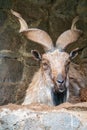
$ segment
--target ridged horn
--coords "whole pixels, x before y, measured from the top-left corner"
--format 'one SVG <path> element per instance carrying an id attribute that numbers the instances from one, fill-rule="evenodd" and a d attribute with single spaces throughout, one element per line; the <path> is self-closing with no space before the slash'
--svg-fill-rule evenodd
<path id="1" fill-rule="evenodd" d="M 71 29 L 68 30 L 62 33 L 58 38 L 56 42 L 56 47 L 58 48 L 65 49 L 67 46 L 68 45 L 78 40 L 80 36 L 81 36 L 83 32 L 80 30 L 76 28 L 76 23 L 79 19 L 78 15 L 77 17 L 74 18 L 72 22 Z"/>
<path id="2" fill-rule="evenodd" d="M 33 41 L 38 43 L 44 47 L 45 51 L 51 50 L 53 48 L 53 44 L 52 40 L 48 34 L 44 31 L 36 28 L 31 28 L 29 29 L 27 24 L 25 20 L 23 19 L 19 13 L 12 10 L 11 9 L 11 13 L 17 17 L 20 23 L 20 28 L 19 32 L 23 33 L 27 38 Z"/>

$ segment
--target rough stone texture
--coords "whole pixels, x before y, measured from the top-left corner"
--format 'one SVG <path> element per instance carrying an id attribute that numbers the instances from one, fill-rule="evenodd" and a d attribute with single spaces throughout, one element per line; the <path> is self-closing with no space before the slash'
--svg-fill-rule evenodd
<path id="1" fill-rule="evenodd" d="M 22 78 L 23 70 L 23 64 L 21 62 L 14 59 L 2 58 L 0 60 L 0 98 L 1 96 L 0 101 L 2 105 L 5 104 L 9 103 L 10 102 L 16 102 L 15 99 L 17 88 L 18 83 L 19 83 Z"/>
<path id="2" fill-rule="evenodd" d="M 37 27 L 44 30 L 48 32 L 52 38 L 55 45 L 55 42 L 58 36 L 64 31 L 69 28 L 70 28 L 71 22 L 74 17 L 78 15 L 80 16 L 80 19 L 78 23 L 78 28 L 82 29 L 84 31 L 84 35 L 82 39 L 80 39 L 78 43 L 73 44 L 67 48 L 68 51 L 72 50 L 72 49 L 77 47 L 81 48 L 85 47 L 79 54 L 77 58 L 73 61 L 79 64 L 81 64 L 81 67 L 85 69 L 85 74 L 87 74 L 87 37 L 87 1 L 85 0 L 69 0 L 71 1 L 63 0 L 24 0 L 26 1 L 18 0 L 0 0 L 0 98 L 0 105 L 4 105 L 10 103 L 20 103 L 22 102 L 27 89 L 28 85 L 31 81 L 32 75 L 33 77 L 34 72 L 36 72 L 39 66 L 38 62 L 34 61 L 30 53 L 32 49 L 37 49 L 42 53 L 44 52 L 41 46 L 26 39 L 23 35 L 18 33 L 19 28 L 19 24 L 16 18 L 11 14 L 10 9 L 12 9 L 19 12 L 27 22 L 30 28 L 31 27 Z"/>
<path id="3" fill-rule="evenodd" d="M 50 107 L 43 105 L 39 104 L 35 104 L 28 106 L 19 106 L 11 104 L 6 106 L 0 107 L 0 130 L 35 130 L 33 129 L 38 130 L 87 130 L 87 114 L 85 114 L 87 110 L 87 103 L 79 104 L 75 105 L 71 105 L 71 104 L 66 103 L 56 107 Z M 78 113 L 77 111 L 78 109 Z"/>

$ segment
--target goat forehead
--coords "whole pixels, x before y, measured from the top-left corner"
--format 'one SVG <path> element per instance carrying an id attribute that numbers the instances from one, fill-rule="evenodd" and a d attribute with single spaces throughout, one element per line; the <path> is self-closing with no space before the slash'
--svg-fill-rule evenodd
<path id="1" fill-rule="evenodd" d="M 56 50 L 52 52 L 45 53 L 43 56 L 43 58 L 48 60 L 50 62 L 55 64 L 56 63 L 65 63 L 68 58 L 69 58 L 69 54 L 65 52 L 61 52 L 61 51 L 57 49 L 58 50 Z"/>

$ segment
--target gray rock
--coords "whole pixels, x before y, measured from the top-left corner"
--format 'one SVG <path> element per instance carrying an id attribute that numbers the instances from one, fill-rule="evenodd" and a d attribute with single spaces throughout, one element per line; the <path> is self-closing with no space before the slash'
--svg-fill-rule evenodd
<path id="1" fill-rule="evenodd" d="M 0 130 L 35 130 L 33 129 L 38 130 L 87 130 L 87 103 L 79 104 L 75 105 L 71 105 L 71 104 L 66 103 L 61 106 L 57 107 L 50 107 L 39 104 L 33 104 L 29 106 L 19 106 L 11 104 L 6 106 L 1 107 L 0 110 Z"/>

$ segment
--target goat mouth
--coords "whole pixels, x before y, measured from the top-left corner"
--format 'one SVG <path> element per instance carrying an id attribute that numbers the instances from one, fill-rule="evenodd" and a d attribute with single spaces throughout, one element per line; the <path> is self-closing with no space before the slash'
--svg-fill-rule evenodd
<path id="1" fill-rule="evenodd" d="M 59 88 L 58 91 L 62 93 L 63 92 L 65 91 L 65 88 Z"/>
<path id="2" fill-rule="evenodd" d="M 61 93 L 65 91 L 66 89 L 65 84 L 62 84 L 58 85 L 60 84 L 56 84 L 54 88 L 55 92 L 61 92 Z"/>

